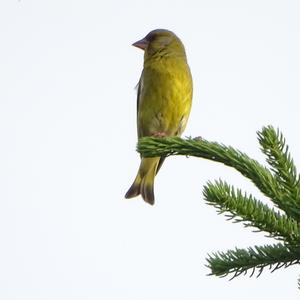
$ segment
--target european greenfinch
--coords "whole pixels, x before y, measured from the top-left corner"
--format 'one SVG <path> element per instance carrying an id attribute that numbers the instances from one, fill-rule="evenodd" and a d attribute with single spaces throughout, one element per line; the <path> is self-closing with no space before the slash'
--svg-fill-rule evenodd
<path id="1" fill-rule="evenodd" d="M 144 38 L 134 43 L 133 46 L 137 47 L 144 50 L 144 67 L 138 84 L 137 101 L 137 128 L 138 138 L 149 136 L 163 137 L 170 136 L 180 136 L 185 129 L 191 108 L 192 100 L 192 76 L 188 65 L 184 46 L 180 39 L 171 31 L 163 29 L 156 29 L 147 34 Z M 148 203 L 153 205 L 155 200 L 154 195 L 154 178 L 161 166 L 165 158 L 163 157 L 154 157 L 152 158 L 141 158 L 140 166 L 134 182 L 126 193 L 125 198 L 131 198 L 141 194 L 142 198 Z"/>

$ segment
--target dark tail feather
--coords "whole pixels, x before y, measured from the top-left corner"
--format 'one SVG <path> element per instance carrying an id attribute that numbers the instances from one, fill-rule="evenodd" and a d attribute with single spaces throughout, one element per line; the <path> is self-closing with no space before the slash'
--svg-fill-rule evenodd
<path id="1" fill-rule="evenodd" d="M 149 203 L 149 204 L 153 205 L 155 200 L 154 195 L 154 178 L 157 172 L 158 164 L 160 167 L 164 159 L 164 158 L 155 157 L 157 158 L 143 158 L 137 175 L 133 183 L 125 195 L 125 198 L 132 198 L 137 196 L 141 194 L 145 202 Z"/>
<path id="2" fill-rule="evenodd" d="M 141 181 L 135 180 L 125 195 L 126 200 L 127 199 L 135 197 L 141 194 L 141 195 L 145 202 L 149 203 L 149 204 L 153 205 L 155 201 L 153 184 L 147 184 L 144 179 Z"/>
<path id="3" fill-rule="evenodd" d="M 139 175 L 140 174 L 138 174 L 135 180 L 125 195 L 126 200 L 127 199 L 135 197 L 139 195 L 140 195 L 141 183 L 141 179 Z"/>
<path id="4" fill-rule="evenodd" d="M 141 190 L 141 194 L 145 202 L 149 203 L 150 205 L 154 205 L 155 200 L 154 193 L 154 186 L 153 184 L 149 185 L 144 183 L 142 183 Z"/>

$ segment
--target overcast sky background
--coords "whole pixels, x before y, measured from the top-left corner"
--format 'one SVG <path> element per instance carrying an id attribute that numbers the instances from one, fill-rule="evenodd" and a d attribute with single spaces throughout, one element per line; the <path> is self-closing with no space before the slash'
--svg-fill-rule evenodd
<path id="1" fill-rule="evenodd" d="M 268 244 L 274 241 L 228 221 L 204 202 L 202 192 L 207 181 L 221 178 L 269 203 L 252 184 L 235 171 L 216 163 L 195 158 L 171 157 L 166 161 L 155 181 L 156 204 L 153 208 L 140 199 L 124 200 L 124 195 L 136 175 L 140 159 L 136 151 L 136 93 L 134 89 L 142 70 L 143 52 L 130 45 L 154 28 L 166 28 L 175 32 L 184 42 L 194 81 L 194 95 L 192 113 L 184 136 L 199 136 L 233 146 L 264 163 L 255 133 L 268 123 L 280 128 L 287 140 L 296 164 L 300 167 L 299 113 L 300 87 L 300 1 L 157 1 L 77 1 L 53 0 L 49 1 L 9 0 L 0 3 L 0 267 L 0 298 L 29 300 L 102 299 L 111 300 L 190 299 L 260 299 L 264 294 L 273 299 L 300 299 L 297 286 L 300 270 L 297 265 L 271 274 L 266 270 L 259 278 L 240 277 L 233 280 L 208 276 L 209 270 L 205 265 L 208 253 L 240 247 Z"/>

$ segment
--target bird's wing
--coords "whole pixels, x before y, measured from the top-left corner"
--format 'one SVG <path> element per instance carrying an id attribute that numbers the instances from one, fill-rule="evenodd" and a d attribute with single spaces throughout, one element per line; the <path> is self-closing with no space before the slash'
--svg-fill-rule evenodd
<path id="1" fill-rule="evenodd" d="M 142 137 L 143 136 L 142 131 L 139 125 L 139 117 L 141 106 L 142 96 L 143 82 L 143 78 L 144 70 L 143 70 L 138 83 L 136 87 L 137 89 L 137 132 L 138 138 Z"/>
<path id="2" fill-rule="evenodd" d="M 141 92 L 141 79 L 140 77 L 139 81 L 136 86 L 135 89 L 137 89 L 137 115 L 138 117 L 139 109 L 140 96 Z"/>
<path id="3" fill-rule="evenodd" d="M 135 88 L 137 89 L 137 117 L 138 119 L 139 109 L 139 104 L 141 100 L 140 97 L 141 97 L 142 81 L 142 76 L 143 78 L 142 74 L 141 76 L 138 83 L 137 84 Z M 157 174 L 161 167 L 166 157 L 161 157 L 158 164 L 157 168 L 156 173 Z M 139 139 L 141 137 L 141 133 L 138 128 L 138 135 Z"/>

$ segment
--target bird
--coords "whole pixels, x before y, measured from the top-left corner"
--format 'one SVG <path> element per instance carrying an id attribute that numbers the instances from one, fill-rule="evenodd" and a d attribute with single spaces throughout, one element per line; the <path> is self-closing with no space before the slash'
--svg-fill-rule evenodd
<path id="1" fill-rule="evenodd" d="M 180 39 L 171 31 L 164 29 L 156 29 L 151 31 L 143 38 L 132 44 L 134 46 L 144 51 L 144 58 L 143 69 L 137 87 L 137 131 L 138 139 L 149 136 L 158 137 L 181 136 L 186 126 L 190 112 L 192 103 L 193 87 L 191 71 L 188 64 L 184 46 Z M 147 158 L 141 157 L 139 169 L 134 181 L 125 195 L 125 198 L 131 198 L 141 195 L 145 202 L 153 205 L 155 201 L 154 190 L 154 178 L 164 162 L 165 157 L 155 157 Z"/>

